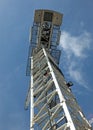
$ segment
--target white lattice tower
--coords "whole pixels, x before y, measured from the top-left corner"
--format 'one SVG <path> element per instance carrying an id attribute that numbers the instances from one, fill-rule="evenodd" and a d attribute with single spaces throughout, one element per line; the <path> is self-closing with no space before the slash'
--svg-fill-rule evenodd
<path id="1" fill-rule="evenodd" d="M 28 93 L 26 99 L 25 105 L 25 109 L 27 109 L 30 102 L 30 130 L 91 130 L 91 126 L 90 125 L 84 116 L 81 109 L 78 105 L 76 100 L 72 93 L 70 86 L 71 86 L 71 82 L 67 83 L 62 72 L 61 71 L 58 66 L 58 64 L 60 53 L 56 48 L 58 44 L 59 40 L 60 31 L 59 30 L 59 26 L 61 23 L 62 15 L 56 12 L 47 10 L 36 10 L 35 15 L 33 28 L 31 30 L 31 36 L 30 40 L 31 42 L 29 59 L 28 60 L 28 67 L 27 74 L 29 74 L 31 78 Z M 53 41 L 53 37 L 54 39 L 56 41 Z"/>

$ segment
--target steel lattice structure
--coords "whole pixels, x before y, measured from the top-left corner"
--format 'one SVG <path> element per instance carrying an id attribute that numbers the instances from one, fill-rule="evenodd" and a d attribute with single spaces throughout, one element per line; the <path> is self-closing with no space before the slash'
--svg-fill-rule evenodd
<path id="1" fill-rule="evenodd" d="M 35 12 L 34 23 L 32 29 L 31 27 L 30 42 L 29 54 L 27 68 L 27 73 L 30 77 L 30 83 L 28 92 L 25 103 L 25 109 L 27 109 L 30 102 L 30 130 L 91 130 L 91 126 L 90 125 L 86 119 L 74 96 L 73 95 L 70 87 L 72 84 L 71 82 L 67 83 L 62 72 L 61 71 L 58 66 L 60 56 L 60 52 L 61 51 L 57 50 L 57 45 L 59 44 L 60 34 L 60 26 L 62 21 L 62 17 L 63 15 L 54 11 L 46 10 L 36 10 Z"/>

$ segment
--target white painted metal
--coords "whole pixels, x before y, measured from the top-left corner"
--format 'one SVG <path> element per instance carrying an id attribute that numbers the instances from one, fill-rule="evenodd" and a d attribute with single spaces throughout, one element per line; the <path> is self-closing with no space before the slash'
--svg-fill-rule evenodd
<path id="1" fill-rule="evenodd" d="M 31 84 L 30 82 L 31 86 L 30 89 L 31 87 L 30 92 L 31 92 L 30 99 L 31 103 L 30 101 L 30 130 L 34 130 L 34 126 L 33 128 L 34 122 L 33 123 L 34 113 L 34 104 L 33 100 L 34 102 L 33 97 L 34 99 L 33 94 L 33 57 L 31 57 Z"/>
<path id="2" fill-rule="evenodd" d="M 60 104 L 63 108 L 68 121 L 69 126 L 71 130 L 76 130 L 74 124 L 72 120 L 68 109 L 64 98 L 60 89 L 58 82 L 54 73 L 51 65 L 48 59 L 47 54 L 44 48 L 43 47 L 44 54 L 46 57 L 47 62 L 52 76 L 53 77 L 53 81 L 54 81 L 56 88 L 56 92 L 57 90 L 60 100 Z"/>
<path id="3" fill-rule="evenodd" d="M 58 66 L 60 56 L 60 52 L 61 51 L 57 50 L 57 45 L 59 44 L 60 32 L 60 26 L 61 22 L 62 14 L 58 13 L 55 16 L 55 11 L 43 10 L 37 10 L 34 19 L 33 27 L 30 29 L 30 33 L 29 40 L 30 41 L 29 54 L 27 68 L 27 75 L 30 76 L 30 83 L 25 103 L 25 109 L 27 109 L 30 102 L 30 130 L 91 130 L 91 126 L 90 125 L 83 114 L 80 107 L 79 107 L 75 98 L 71 91 L 71 90 L 67 84 L 63 74 L 60 70 Z M 56 21 L 56 25 L 53 20 L 54 18 Z M 43 13 L 38 14 L 38 11 Z M 39 20 L 40 21 L 36 22 L 35 21 Z M 35 127 L 38 126 L 38 129 Z"/>
<path id="4" fill-rule="evenodd" d="M 62 130 L 91 130 L 91 127 L 82 113 L 80 108 L 77 103 L 70 89 L 66 86 L 66 82 L 63 76 L 55 66 L 56 66 L 55 62 L 51 59 L 48 53 L 44 48 L 42 48 L 38 50 L 33 53 L 33 57 L 31 57 L 31 80 L 29 89 L 25 104 L 25 108 L 27 108 L 29 104 L 29 100 L 31 102 L 30 105 L 30 130 L 37 130 L 37 127 L 36 129 L 35 124 L 38 124 L 38 130 Z M 58 99 L 57 104 L 53 105 L 52 102 L 56 95 L 58 95 Z M 60 124 L 61 121 L 61 125 L 58 126 L 54 126 Z M 52 64 L 52 62 L 53 61 L 55 65 Z M 48 72 L 48 73 L 45 72 L 49 71 Z M 50 59 L 52 60 L 51 62 Z M 65 119 L 65 123 L 64 121 Z"/>

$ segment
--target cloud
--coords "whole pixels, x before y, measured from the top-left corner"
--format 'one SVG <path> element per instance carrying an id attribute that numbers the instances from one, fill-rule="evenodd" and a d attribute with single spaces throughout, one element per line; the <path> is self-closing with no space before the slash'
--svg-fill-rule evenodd
<path id="1" fill-rule="evenodd" d="M 74 56 L 82 58 L 86 56 L 85 50 L 86 51 L 88 49 L 90 49 L 91 41 L 92 40 L 91 37 L 90 33 L 89 33 L 85 31 L 85 32 L 78 36 L 73 36 L 69 33 L 65 32 L 62 33 L 61 38 L 61 45 L 66 52 L 68 56 L 69 55 L 72 56 L 70 55 L 74 54 Z"/>
<path id="2" fill-rule="evenodd" d="M 93 122 L 93 118 L 92 117 L 89 121 L 89 122 L 92 126 Z"/>
<path id="3" fill-rule="evenodd" d="M 92 43 L 91 45 L 92 41 L 91 35 L 90 33 L 86 31 L 81 34 L 78 36 L 73 36 L 69 33 L 65 31 L 63 31 L 61 35 L 60 44 L 61 49 L 63 50 L 63 54 L 60 61 L 60 67 L 64 58 L 64 67 L 66 71 L 66 74 L 70 76 L 73 79 L 80 85 L 87 89 L 90 89 L 84 79 L 84 74 L 82 70 L 82 67 L 84 67 L 83 61 L 89 56 L 89 52 L 91 49 Z"/>

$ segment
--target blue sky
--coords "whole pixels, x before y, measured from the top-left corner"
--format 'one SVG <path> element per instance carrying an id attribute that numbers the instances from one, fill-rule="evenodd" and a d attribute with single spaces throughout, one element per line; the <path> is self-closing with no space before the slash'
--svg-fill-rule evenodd
<path id="1" fill-rule="evenodd" d="M 60 67 L 64 74 L 67 81 L 71 80 L 74 84 L 73 88 L 73 92 L 85 114 L 89 121 L 93 122 L 93 87 L 92 83 L 93 79 L 93 37 L 93 18 L 92 14 L 93 10 L 93 0 L 36 0 L 21 0 L 23 1 L 15 0 L 0 0 L 0 130 L 21 130 L 19 129 L 25 130 L 29 130 L 29 111 L 24 111 L 24 103 L 28 87 L 29 81 L 29 77 L 26 77 L 26 73 L 25 75 L 27 61 L 29 42 L 29 31 L 30 25 L 31 27 L 33 23 L 34 9 L 48 9 L 55 10 L 64 14 L 62 28 L 61 26 L 62 34 L 61 32 L 60 46 L 62 53 L 60 60 Z"/>

